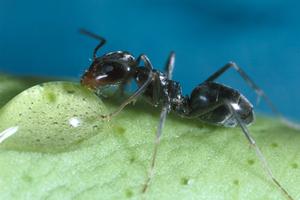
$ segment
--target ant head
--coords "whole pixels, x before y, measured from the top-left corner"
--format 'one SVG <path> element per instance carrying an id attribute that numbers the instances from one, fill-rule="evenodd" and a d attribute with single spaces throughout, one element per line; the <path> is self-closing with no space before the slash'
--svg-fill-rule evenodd
<path id="1" fill-rule="evenodd" d="M 95 59 L 88 70 L 86 70 L 81 79 L 81 84 L 86 86 L 91 89 L 96 89 L 103 86 L 107 85 L 111 85 L 118 84 L 123 81 L 129 79 L 135 65 L 135 59 L 129 54 L 125 52 L 114 52 L 112 53 L 106 54 L 103 56 Z"/>

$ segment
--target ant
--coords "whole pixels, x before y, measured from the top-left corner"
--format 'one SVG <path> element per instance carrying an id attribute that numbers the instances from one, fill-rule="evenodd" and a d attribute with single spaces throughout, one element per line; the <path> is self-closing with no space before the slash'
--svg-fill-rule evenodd
<path id="1" fill-rule="evenodd" d="M 81 79 L 81 84 L 93 90 L 95 90 L 109 86 L 114 85 L 120 86 L 122 92 L 126 84 L 133 79 L 139 88 L 113 112 L 107 115 L 103 115 L 102 118 L 109 119 L 117 115 L 125 106 L 134 101 L 141 96 L 145 97 L 146 101 L 155 107 L 159 106 L 162 107 L 159 123 L 156 134 L 153 154 L 149 171 L 142 192 L 146 193 L 154 174 L 154 170 L 158 148 L 161 138 L 163 128 L 167 114 L 171 111 L 182 117 L 189 118 L 197 118 L 201 121 L 215 125 L 227 127 L 232 127 L 239 126 L 250 144 L 254 149 L 267 175 L 279 189 L 285 194 L 288 199 L 294 200 L 274 176 L 266 160 L 247 127 L 254 121 L 253 105 L 237 90 L 214 81 L 230 68 L 234 69 L 256 93 L 258 98 L 262 97 L 267 103 L 275 114 L 281 116 L 263 90 L 259 88 L 241 68 L 234 63 L 230 62 L 222 67 L 214 73 L 202 83 L 197 86 L 192 92 L 190 96 L 184 96 L 179 82 L 172 80 L 175 58 L 175 53 L 171 52 L 168 58 L 165 68 L 165 73 L 154 69 L 148 57 L 143 53 L 135 59 L 129 52 L 123 51 L 118 51 L 107 53 L 100 57 L 97 57 L 97 51 L 107 42 L 104 38 L 81 28 L 81 33 L 96 39 L 100 41 L 93 51 L 93 59 L 90 68 L 86 70 Z M 143 62 L 143 66 L 139 65 Z"/>

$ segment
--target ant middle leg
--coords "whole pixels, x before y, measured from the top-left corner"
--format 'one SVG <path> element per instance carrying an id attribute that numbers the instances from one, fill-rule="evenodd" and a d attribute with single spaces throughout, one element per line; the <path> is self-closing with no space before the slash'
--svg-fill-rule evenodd
<path id="1" fill-rule="evenodd" d="M 169 98 L 164 104 L 161 111 L 160 116 L 159 125 L 158 125 L 155 139 L 154 144 L 154 148 L 152 156 L 152 158 L 150 166 L 146 180 L 143 186 L 142 192 L 143 194 L 146 193 L 154 174 L 154 172 L 156 161 L 158 149 L 160 142 L 162 134 L 162 131 L 165 123 L 166 117 L 170 109 L 170 103 Z M 172 75 L 174 67 L 175 60 L 175 56 L 174 52 L 171 52 L 171 53 L 166 64 L 166 69 L 167 77 L 170 81 L 172 79 Z"/>
<path id="2" fill-rule="evenodd" d="M 281 117 L 281 115 L 280 113 L 269 98 L 261 88 L 255 84 L 255 83 L 244 71 L 244 70 L 235 63 L 233 62 L 229 62 L 214 73 L 207 79 L 203 82 L 211 82 L 218 78 L 220 76 L 229 69 L 231 68 L 235 69 L 248 85 L 254 90 L 258 97 L 257 102 L 259 102 L 259 100 L 261 97 L 265 100 L 267 104 L 271 109 L 274 114 Z"/>
<path id="3" fill-rule="evenodd" d="M 153 67 L 149 59 L 146 55 L 142 54 L 142 55 L 138 57 L 137 61 L 139 64 L 140 60 L 143 60 L 144 64 L 147 69 L 149 69 L 149 72 L 147 80 L 130 96 L 113 112 L 107 115 L 102 115 L 101 117 L 105 119 L 109 119 L 119 114 L 129 103 L 133 102 L 145 91 L 147 87 L 153 80 L 155 75 L 154 74 L 152 71 Z"/>
<path id="4" fill-rule="evenodd" d="M 82 34 L 86 35 L 95 39 L 99 40 L 100 42 L 95 48 L 93 52 L 93 60 L 95 60 L 96 59 L 98 50 L 106 43 L 106 40 L 102 37 L 91 32 L 84 29 L 80 29 L 79 32 Z"/>

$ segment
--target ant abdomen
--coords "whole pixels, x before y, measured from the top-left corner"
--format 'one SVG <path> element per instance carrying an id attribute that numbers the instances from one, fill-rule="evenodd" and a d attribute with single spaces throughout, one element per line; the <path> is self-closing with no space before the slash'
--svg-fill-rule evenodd
<path id="1" fill-rule="evenodd" d="M 194 89 L 191 95 L 189 102 L 190 110 L 189 117 L 198 117 L 202 121 L 223 126 L 230 127 L 236 126 L 238 123 L 236 120 L 227 104 L 230 103 L 234 108 L 242 121 L 248 126 L 254 119 L 253 107 L 251 103 L 241 94 L 236 90 L 230 87 L 214 82 L 205 82 Z"/>

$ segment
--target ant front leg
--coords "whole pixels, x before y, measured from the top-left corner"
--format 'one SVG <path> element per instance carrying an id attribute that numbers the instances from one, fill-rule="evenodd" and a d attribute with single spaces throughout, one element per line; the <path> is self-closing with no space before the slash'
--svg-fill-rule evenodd
<path id="1" fill-rule="evenodd" d="M 168 79 L 171 80 L 172 80 L 172 76 L 174 68 L 175 58 L 175 52 L 172 51 L 169 56 L 167 61 L 165 71 L 167 74 Z"/>
<path id="2" fill-rule="evenodd" d="M 138 62 L 141 58 L 144 61 L 145 65 L 146 68 L 149 69 L 149 72 L 147 80 L 145 81 L 143 85 L 138 88 L 130 97 L 126 100 L 113 112 L 107 115 L 102 115 L 101 117 L 108 120 L 117 115 L 130 103 L 135 101 L 146 89 L 149 84 L 153 81 L 154 77 L 154 73 L 152 72 L 153 68 L 151 63 L 147 56 L 145 55 L 141 55 L 140 57 L 139 55 Z"/>
<path id="3" fill-rule="evenodd" d="M 106 43 L 106 40 L 102 37 L 91 32 L 84 29 L 80 29 L 79 32 L 82 34 L 86 35 L 95 39 L 99 40 L 100 42 L 95 48 L 93 52 L 93 59 L 95 62 L 95 58 L 96 60 L 98 50 Z"/>

